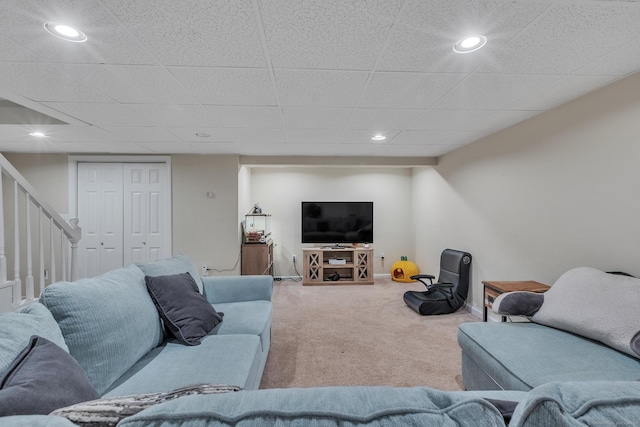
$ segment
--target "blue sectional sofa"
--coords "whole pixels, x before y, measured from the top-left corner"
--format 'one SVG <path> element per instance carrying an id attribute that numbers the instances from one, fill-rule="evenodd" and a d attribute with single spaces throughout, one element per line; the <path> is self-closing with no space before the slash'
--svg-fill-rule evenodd
<path id="1" fill-rule="evenodd" d="M 617 274 L 606 273 L 593 268 L 580 267 L 572 269 L 560 276 L 547 293 L 513 292 L 500 295 L 493 304 L 493 311 L 504 316 L 526 316 L 531 322 L 489 323 L 467 323 L 459 326 L 458 341 L 462 351 L 462 380 L 466 390 L 516 390 L 527 391 L 551 381 L 640 381 L 640 279 Z"/>
<path id="2" fill-rule="evenodd" d="M 164 400 L 105 424 L 96 424 L 95 413 L 82 413 L 89 425 L 116 425 L 120 427 L 181 426 L 384 426 L 508 426 L 512 427 L 555 426 L 636 426 L 640 417 L 640 382 L 633 373 L 624 381 L 607 381 L 591 378 L 566 377 L 567 381 L 559 381 L 563 370 L 556 370 L 546 377 L 520 385 L 509 372 L 492 376 L 490 383 L 476 371 L 464 378 L 468 390 L 448 392 L 424 387 L 353 386 L 257 390 L 268 353 L 270 340 L 272 277 L 264 276 L 202 278 L 197 284 L 218 312 L 224 312 L 224 320 L 196 346 L 184 346 L 168 336 L 144 287 L 144 277 L 169 275 L 189 271 L 197 277 L 193 264 L 183 255 L 165 260 L 118 269 L 96 278 L 51 285 L 42 295 L 41 302 L 0 317 L 0 379 L 27 338 L 35 333 L 55 343 L 75 358 L 101 397 L 93 402 L 98 409 L 120 414 L 122 407 L 109 406 L 121 396 L 152 396 L 195 384 L 225 385 L 234 389 L 208 394 L 197 393 Z M 485 343 L 502 336 L 508 341 L 537 334 L 535 327 L 503 324 L 473 323 L 475 338 L 482 337 Z M 74 426 L 68 412 L 61 415 L 21 415 L 0 417 L 0 426 Z M 521 338 L 518 345 L 527 347 L 514 355 L 534 354 L 538 347 L 530 347 L 526 338 Z M 509 359 L 497 344 L 482 351 L 492 351 L 503 361 Z M 521 390 L 470 390 L 486 384 L 488 389 L 517 388 Z M 506 334 L 506 326 L 517 326 L 519 333 Z M 503 370 L 508 371 L 510 365 L 502 364 Z"/>

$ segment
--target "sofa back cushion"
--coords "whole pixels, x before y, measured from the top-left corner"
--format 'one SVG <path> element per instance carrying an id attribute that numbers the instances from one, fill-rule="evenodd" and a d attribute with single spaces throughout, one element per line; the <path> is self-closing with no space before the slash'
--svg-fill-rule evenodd
<path id="1" fill-rule="evenodd" d="M 177 255 L 167 258 L 159 260 L 136 264 L 144 273 L 147 276 L 162 276 L 173 275 L 188 272 L 192 276 L 195 281 L 200 293 L 203 294 L 203 285 L 197 268 L 188 256 L 183 254 L 177 254 Z"/>
<path id="2" fill-rule="evenodd" d="M 16 311 L 0 315 L 0 377 L 4 376 L 11 364 L 18 355 L 30 342 L 33 335 L 39 335 L 53 342 L 68 352 L 68 348 L 66 344 L 61 331 L 56 321 L 48 309 L 40 303 L 33 303 Z"/>
<path id="3" fill-rule="evenodd" d="M 162 341 L 163 335 L 160 317 L 146 289 L 143 272 L 135 266 L 131 265 L 104 274 L 95 278 L 83 279 L 73 282 L 58 282 L 47 287 L 43 292 L 40 300 L 51 312 L 59 324 L 70 352 L 85 370 L 93 386 L 101 394 L 136 362 Z"/>
<path id="4" fill-rule="evenodd" d="M 427 388 L 374 387 L 352 386 L 348 387 L 333 387 L 270 389 L 219 394 L 186 396 L 153 406 L 120 422 L 119 427 L 149 427 L 176 420 L 182 426 L 258 426 L 262 425 L 295 426 L 352 426 L 371 427 L 394 426 L 504 426 L 503 418 L 499 411 L 486 400 L 474 396 L 468 397 Z"/>
<path id="5" fill-rule="evenodd" d="M 640 410 L 640 382 L 597 381 L 593 382 L 552 382 L 537 387 L 530 391 L 517 406 L 508 427 L 561 426 L 633 426 L 638 425 Z"/>
<path id="6" fill-rule="evenodd" d="M 534 322 L 570 332 L 595 340 L 640 359 L 640 286 L 640 279 L 620 275 L 610 274 L 590 267 L 579 267 L 568 271 L 558 278 L 554 284 L 544 295 L 544 301 L 540 308 L 530 319 Z"/>

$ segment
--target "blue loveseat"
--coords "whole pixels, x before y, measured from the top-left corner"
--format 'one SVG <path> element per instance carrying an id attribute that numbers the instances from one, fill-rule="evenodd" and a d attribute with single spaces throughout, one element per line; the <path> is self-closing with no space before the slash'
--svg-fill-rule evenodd
<path id="1" fill-rule="evenodd" d="M 93 278 L 83 279 L 73 282 L 58 282 L 47 287 L 43 292 L 38 303 L 34 303 L 19 311 L 0 317 L 0 378 L 10 363 L 27 344 L 31 335 L 43 336 L 69 352 L 86 372 L 88 379 L 100 396 L 109 397 L 168 391 L 194 384 L 221 384 L 237 386 L 245 390 L 258 389 L 269 351 L 271 336 L 273 277 L 266 276 L 199 277 L 196 268 L 186 255 L 177 255 L 168 259 L 124 267 Z M 145 276 L 161 276 L 178 274 L 189 272 L 194 279 L 199 290 L 218 312 L 224 313 L 223 320 L 196 346 L 184 345 L 168 335 L 145 284 Z"/>

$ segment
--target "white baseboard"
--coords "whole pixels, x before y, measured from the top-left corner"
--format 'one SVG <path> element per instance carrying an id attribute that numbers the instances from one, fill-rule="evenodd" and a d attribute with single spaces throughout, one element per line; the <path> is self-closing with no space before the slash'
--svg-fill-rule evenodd
<path id="1" fill-rule="evenodd" d="M 482 320 L 483 314 L 482 310 L 470 305 L 466 303 L 465 302 L 464 308 L 465 310 L 474 316 Z"/>
<path id="2" fill-rule="evenodd" d="M 389 279 L 391 278 L 391 274 L 389 273 L 384 274 L 384 273 L 382 274 L 374 274 L 374 279 L 376 278 L 385 279 Z"/>

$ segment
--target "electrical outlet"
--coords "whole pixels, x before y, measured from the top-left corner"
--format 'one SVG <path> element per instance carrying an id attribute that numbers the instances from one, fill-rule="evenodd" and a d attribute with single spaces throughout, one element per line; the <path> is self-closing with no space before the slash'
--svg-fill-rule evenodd
<path id="1" fill-rule="evenodd" d="M 296 260 L 296 256 L 294 253 L 292 256 L 292 262 L 294 262 L 295 264 Z"/>
<path id="2" fill-rule="evenodd" d="M 385 258 L 385 254 L 383 253 L 384 252 L 380 253 L 380 258 L 383 259 Z"/>
<path id="3" fill-rule="evenodd" d="M 201 275 L 204 277 L 208 276 L 208 269 L 206 265 L 203 265 L 202 267 L 202 271 Z"/>
<path id="4" fill-rule="evenodd" d="M 49 279 L 49 273 L 47 269 L 45 269 L 44 272 L 44 279 L 47 280 Z"/>

